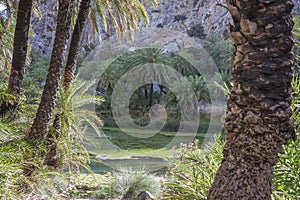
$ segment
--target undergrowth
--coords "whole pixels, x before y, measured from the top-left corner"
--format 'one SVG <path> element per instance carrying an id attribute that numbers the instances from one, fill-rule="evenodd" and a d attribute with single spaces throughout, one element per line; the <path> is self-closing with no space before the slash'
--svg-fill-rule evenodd
<path id="1" fill-rule="evenodd" d="M 218 136 L 216 143 L 210 146 L 208 145 L 206 149 L 200 149 L 197 140 L 193 143 L 189 144 L 183 144 L 181 147 L 181 152 L 175 156 L 173 160 L 169 170 L 167 173 L 167 178 L 166 187 L 162 199 L 168 199 L 172 200 L 187 199 L 201 200 L 206 199 L 207 194 L 209 189 L 211 185 L 215 174 L 221 162 L 222 156 L 223 141 Z"/>

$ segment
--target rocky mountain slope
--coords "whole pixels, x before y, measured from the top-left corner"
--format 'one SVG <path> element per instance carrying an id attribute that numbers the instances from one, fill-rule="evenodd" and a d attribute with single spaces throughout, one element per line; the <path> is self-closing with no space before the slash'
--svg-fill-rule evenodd
<path id="1" fill-rule="evenodd" d="M 146 7 L 149 14 L 150 22 L 149 27 L 157 27 L 180 31 L 180 32 L 187 33 L 191 36 L 202 38 L 206 35 L 211 34 L 217 34 L 223 36 L 228 36 L 227 25 L 231 19 L 229 14 L 226 9 L 219 4 L 225 4 L 225 0 L 161 0 L 158 7 Z M 42 13 L 41 17 L 34 16 L 32 26 L 34 33 L 34 35 L 31 40 L 32 47 L 36 53 L 42 56 L 50 56 L 55 34 L 55 18 L 57 10 L 57 1 L 53 0 L 41 0 L 41 4 L 40 9 Z M 98 42 L 98 40 L 93 38 L 93 37 L 88 30 L 84 37 L 83 44 Z M 294 15 L 300 15 L 300 0 L 294 0 L 295 7 L 293 11 Z M 103 32 L 103 36 L 108 35 Z"/>

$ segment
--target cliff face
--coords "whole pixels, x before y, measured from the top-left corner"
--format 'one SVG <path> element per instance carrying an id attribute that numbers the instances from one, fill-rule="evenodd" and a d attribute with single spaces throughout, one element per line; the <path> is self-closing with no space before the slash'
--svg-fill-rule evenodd
<path id="1" fill-rule="evenodd" d="M 187 33 L 191 36 L 202 38 L 206 35 L 211 34 L 217 34 L 223 36 L 228 36 L 227 25 L 231 19 L 231 18 L 225 7 L 220 6 L 220 4 L 225 4 L 225 0 L 161 0 L 158 7 L 146 7 L 149 14 L 150 22 L 148 26 L 165 28 L 182 32 Z M 34 34 L 31 40 L 32 46 L 36 53 L 42 56 L 50 56 L 55 34 L 55 19 L 57 11 L 57 1 L 53 0 L 42 0 L 40 8 L 43 15 L 39 17 L 33 16 L 33 21 L 32 26 Z M 300 14 L 300 0 L 294 0 L 295 6 L 293 12 L 295 16 Z M 85 33 L 83 44 L 86 44 L 92 42 L 98 42 L 98 40 L 93 38 L 89 35 Z"/>
<path id="2" fill-rule="evenodd" d="M 213 34 L 211 33 L 222 35 L 227 34 L 227 25 L 230 20 L 229 14 L 225 8 L 217 5 L 217 1 L 213 0 L 180 0 L 166 0 L 161 2 L 159 6 L 154 8 L 148 8 L 148 12 L 150 17 L 150 26 L 162 27 L 179 31 L 187 32 L 193 27 L 198 26 L 202 26 L 204 34 Z"/>
<path id="3" fill-rule="evenodd" d="M 56 18 L 58 7 L 57 1 L 53 0 L 41 0 L 41 7 L 40 5 L 41 16 L 37 16 L 33 15 L 32 18 L 32 29 L 34 33 L 33 37 L 31 39 L 31 43 L 33 51 L 41 56 L 50 56 L 52 51 L 53 43 L 54 45 L 55 34 Z"/>

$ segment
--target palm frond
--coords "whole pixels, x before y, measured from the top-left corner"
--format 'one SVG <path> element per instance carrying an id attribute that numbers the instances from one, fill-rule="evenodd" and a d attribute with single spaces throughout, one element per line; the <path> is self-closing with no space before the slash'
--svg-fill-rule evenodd
<path id="1" fill-rule="evenodd" d="M 130 37 L 132 37 L 135 29 L 139 29 L 139 22 L 141 22 L 145 25 L 149 23 L 149 19 L 145 8 L 143 4 L 138 0 L 130 1 L 126 0 L 118 1 L 96 0 L 91 11 L 90 17 L 93 27 L 97 27 L 98 22 L 95 16 L 99 16 L 103 24 L 105 31 L 109 31 L 108 24 L 111 24 L 113 29 L 116 31 L 118 38 L 123 39 L 124 33 L 128 33 Z M 157 5 L 157 1 L 152 1 L 152 0 L 148 2 L 151 5 Z M 98 34 L 100 33 L 95 29 Z"/>
<path id="2" fill-rule="evenodd" d="M 101 135 L 100 126 L 104 125 L 103 124 L 101 118 L 96 114 L 95 110 L 95 106 L 103 102 L 103 97 L 93 96 L 93 89 L 95 86 L 95 81 L 87 82 L 82 82 L 75 78 L 75 80 L 68 90 L 66 90 L 62 87 L 59 92 L 55 113 L 59 113 L 61 117 L 61 135 L 56 141 L 59 152 L 63 159 L 65 165 L 67 162 L 69 166 L 75 166 L 75 165 L 86 168 L 88 160 L 88 153 L 84 146 L 84 136 L 87 129 L 86 127 L 92 128 L 98 135 Z M 86 159 L 81 159 L 84 157 Z"/>

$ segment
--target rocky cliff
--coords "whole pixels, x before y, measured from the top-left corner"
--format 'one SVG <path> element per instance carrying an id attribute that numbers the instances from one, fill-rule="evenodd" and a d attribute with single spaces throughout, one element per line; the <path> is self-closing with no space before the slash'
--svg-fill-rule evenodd
<path id="1" fill-rule="evenodd" d="M 55 35 L 56 17 L 58 8 L 57 1 L 53 0 L 41 0 L 41 4 L 39 8 L 42 16 L 38 16 L 33 14 L 32 19 L 32 29 L 34 33 L 33 37 L 31 39 L 31 43 L 33 51 L 41 56 L 47 56 L 51 55 L 52 49 L 54 43 Z"/>
<path id="2" fill-rule="evenodd" d="M 155 7 L 146 7 L 149 14 L 150 22 L 148 26 L 165 28 L 175 30 L 186 33 L 193 37 L 202 38 L 209 34 L 216 34 L 227 37 L 228 36 L 227 25 L 231 19 L 229 14 L 225 8 L 220 5 L 225 4 L 225 0 L 160 0 L 159 6 Z M 57 10 L 57 1 L 53 0 L 42 0 L 40 8 L 42 15 L 41 17 L 34 16 L 32 25 L 34 33 L 34 35 L 31 40 L 32 46 L 36 53 L 42 56 L 50 56 L 55 34 L 55 18 Z M 294 0 L 295 6 L 293 12 L 294 15 L 300 15 L 300 0 Z M 96 39 L 92 39 L 91 35 L 87 32 L 84 37 L 84 43 L 97 42 L 99 41 Z"/>
<path id="3" fill-rule="evenodd" d="M 160 3 L 158 7 L 152 8 L 148 8 L 148 12 L 150 17 L 150 26 L 162 27 L 179 31 L 187 32 L 188 33 L 192 31 L 194 27 L 199 27 L 194 29 L 200 31 L 203 29 L 203 34 L 210 34 L 212 33 L 222 35 L 227 34 L 227 25 L 230 20 L 230 16 L 225 8 L 217 5 L 217 1 L 205 0 L 165 0 Z"/>

